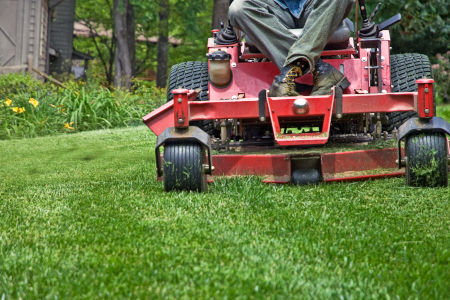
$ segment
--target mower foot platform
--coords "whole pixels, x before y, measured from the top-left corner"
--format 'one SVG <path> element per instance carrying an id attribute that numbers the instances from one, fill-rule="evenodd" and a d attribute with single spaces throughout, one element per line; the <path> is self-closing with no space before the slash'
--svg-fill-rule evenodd
<path id="1" fill-rule="evenodd" d="M 302 96 L 289 98 L 272 98 L 266 95 L 268 110 L 276 143 L 282 146 L 298 146 L 319 145 L 323 145 L 327 143 L 330 135 L 330 127 L 335 99 L 335 93 L 333 88 L 333 94 L 329 96 L 303 97 Z M 306 114 L 310 114 L 322 119 L 322 123 L 320 132 L 314 133 L 282 133 L 280 123 L 280 115 L 290 108 L 295 111 L 293 112 L 299 115 Z"/>

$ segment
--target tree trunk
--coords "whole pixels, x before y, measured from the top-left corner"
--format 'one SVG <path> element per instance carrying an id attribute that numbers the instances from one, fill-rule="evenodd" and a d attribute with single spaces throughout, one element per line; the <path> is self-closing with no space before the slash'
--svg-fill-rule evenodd
<path id="1" fill-rule="evenodd" d="M 214 4 L 212 22 L 212 29 L 220 29 L 220 22 L 223 22 L 226 26 L 228 19 L 228 9 L 230 2 L 229 0 L 214 0 Z"/>
<path id="2" fill-rule="evenodd" d="M 134 13 L 129 11 L 134 9 L 128 0 L 114 0 L 114 25 L 117 48 L 115 59 L 115 70 L 114 83 L 115 87 L 129 89 L 131 86 L 131 79 L 133 75 L 133 71 L 135 58 L 135 43 L 134 34 L 129 36 L 130 29 L 134 30 Z"/>
<path id="3" fill-rule="evenodd" d="M 135 71 L 136 69 L 136 45 L 135 30 L 134 13 L 134 9 L 130 1 L 128 1 L 127 14 L 127 30 L 128 44 L 128 48 L 130 52 L 130 58 L 132 69 L 132 76 L 136 75 Z"/>
<path id="4" fill-rule="evenodd" d="M 158 87 L 165 87 L 167 80 L 168 56 L 168 51 L 169 45 L 168 41 L 169 29 L 169 0 L 159 0 L 159 24 L 158 28 L 159 34 L 158 40 L 157 59 L 157 81 L 156 83 Z"/>

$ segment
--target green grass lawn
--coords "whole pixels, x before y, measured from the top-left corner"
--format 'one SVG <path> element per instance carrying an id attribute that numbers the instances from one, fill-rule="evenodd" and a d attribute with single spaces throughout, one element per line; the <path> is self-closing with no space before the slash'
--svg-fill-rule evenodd
<path id="1" fill-rule="evenodd" d="M 145 127 L 137 127 L 22 140 L 0 141 L 0 298 L 158 298 L 271 298 L 442 299 L 450 296 L 450 193 L 448 188 L 434 189 L 405 187 L 404 178 L 363 182 L 309 186 L 263 185 L 258 178 L 223 179 L 209 185 L 209 193 L 164 193 L 162 182 L 156 182 L 154 155 L 155 137 Z"/>

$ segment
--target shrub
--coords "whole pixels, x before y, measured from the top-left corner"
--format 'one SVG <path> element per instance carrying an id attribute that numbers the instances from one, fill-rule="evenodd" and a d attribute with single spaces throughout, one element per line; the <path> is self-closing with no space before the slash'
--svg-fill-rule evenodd
<path id="1" fill-rule="evenodd" d="M 436 95 L 439 102 L 450 103 L 450 51 L 443 55 L 439 54 L 436 57 L 438 63 L 432 66 L 433 70 L 433 77 L 436 82 Z"/>
<path id="2" fill-rule="evenodd" d="M 69 81 L 65 83 L 65 88 L 56 87 L 39 81 L 26 74 L 9 74 L 0 77 L 0 139 L 6 139 L 16 137 L 31 137 L 62 132 L 73 132 L 97 129 L 118 127 L 141 124 L 141 117 L 163 103 L 165 92 L 157 88 L 154 84 L 138 81 L 134 82 L 134 91 L 130 92 L 117 90 L 113 91 L 95 84 L 87 85 L 86 83 Z"/>

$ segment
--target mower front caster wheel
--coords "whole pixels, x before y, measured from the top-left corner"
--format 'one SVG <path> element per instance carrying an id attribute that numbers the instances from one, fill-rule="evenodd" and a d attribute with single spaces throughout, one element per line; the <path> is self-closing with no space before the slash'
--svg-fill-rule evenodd
<path id="1" fill-rule="evenodd" d="M 439 133 L 430 133 L 426 134 L 413 135 L 407 138 L 405 147 L 406 163 L 406 181 L 409 186 L 431 187 L 444 187 L 448 185 L 448 156 L 447 142 L 445 134 Z"/>
<path id="2" fill-rule="evenodd" d="M 187 142 L 178 142 L 166 143 L 164 147 L 164 186 L 166 191 L 180 190 L 204 192 L 207 189 L 206 176 L 204 169 L 205 160 L 205 152 L 200 144 L 193 142 L 185 141 Z"/>

